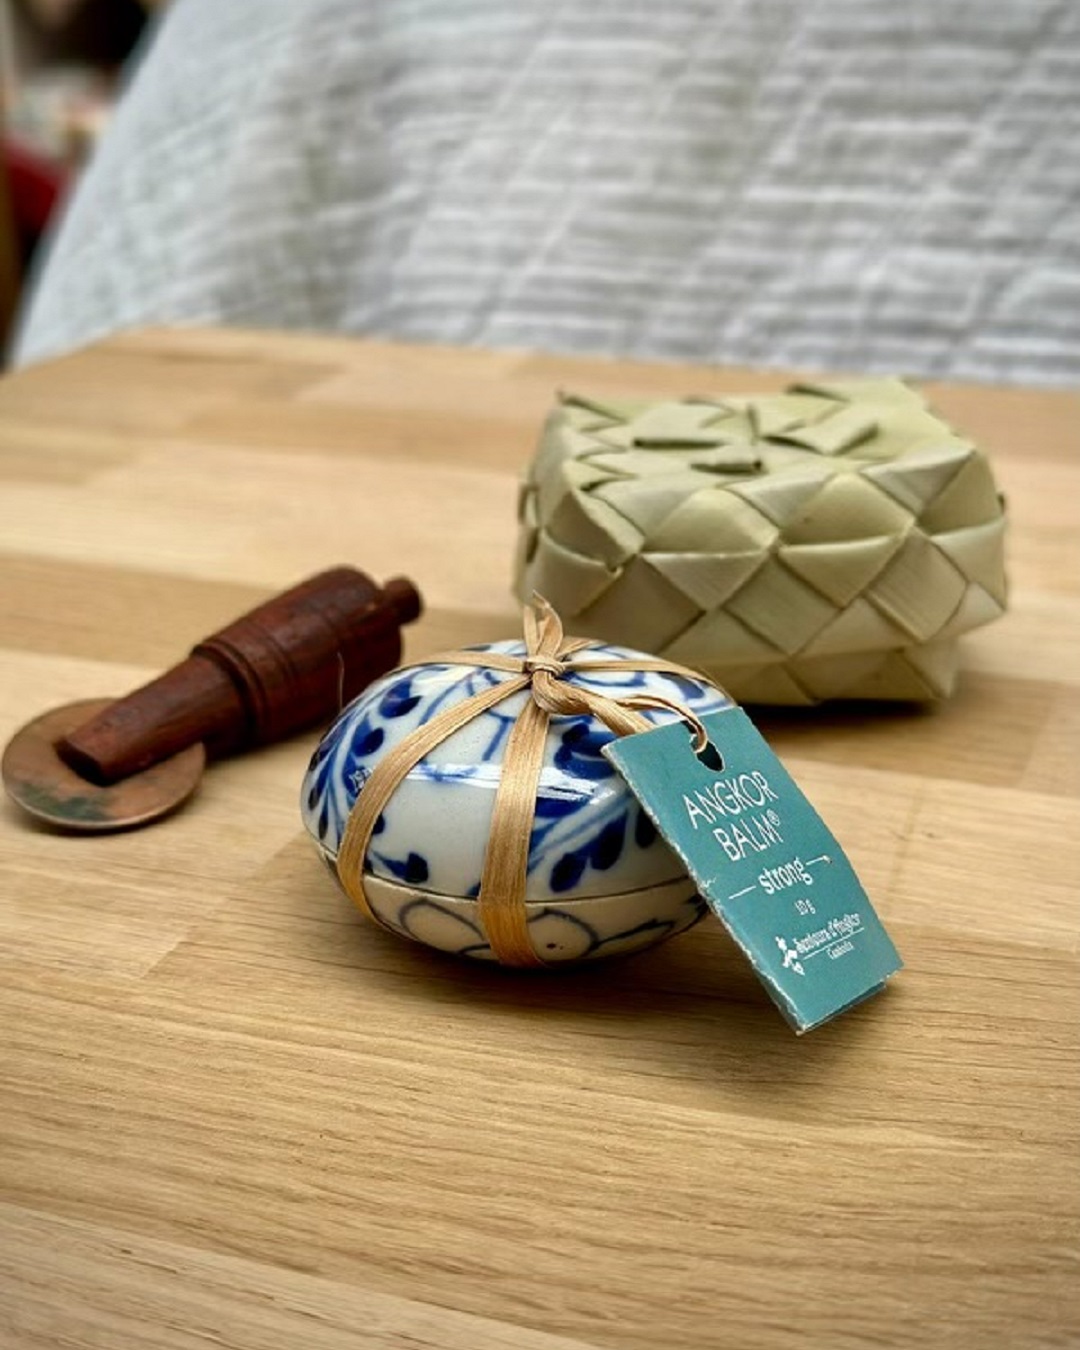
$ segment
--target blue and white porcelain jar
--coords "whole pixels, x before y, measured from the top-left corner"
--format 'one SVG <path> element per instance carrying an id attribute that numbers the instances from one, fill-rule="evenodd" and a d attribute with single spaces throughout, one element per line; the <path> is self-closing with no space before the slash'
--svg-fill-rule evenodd
<path id="1" fill-rule="evenodd" d="M 548 728 L 530 839 L 525 894 L 529 941 L 543 963 L 588 960 L 641 950 L 689 928 L 706 912 L 695 886 L 600 748 L 615 735 L 596 716 L 554 715 Z M 364 860 L 362 886 L 368 908 L 379 922 L 399 934 L 445 951 L 490 961 L 495 957 L 478 917 L 477 899 L 495 798 L 511 728 L 531 694 L 524 688 L 479 714 L 430 751 L 403 778 L 378 817 Z M 402 668 L 374 683 L 342 712 L 315 752 L 302 785 L 302 813 L 305 824 L 335 876 L 348 818 L 375 766 L 386 753 L 447 708 L 510 678 L 502 671 L 447 662 Z M 656 670 L 570 670 L 561 678 L 612 699 L 646 694 L 677 703 L 700 716 L 728 706 L 731 700 L 707 682 Z M 592 643 L 579 660 L 649 661 L 653 659 L 628 649 Z M 468 650 L 525 657 L 524 643 L 508 640 Z M 671 721 L 671 711 L 642 709 L 649 722 Z"/>

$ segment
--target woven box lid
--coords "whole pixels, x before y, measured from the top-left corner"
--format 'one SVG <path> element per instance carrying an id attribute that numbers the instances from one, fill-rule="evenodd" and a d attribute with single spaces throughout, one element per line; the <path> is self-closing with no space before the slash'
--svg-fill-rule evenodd
<path id="1" fill-rule="evenodd" d="M 563 395 L 547 421 L 520 497 L 520 539 L 514 586 L 522 600 L 537 590 L 557 608 L 571 631 L 648 650 L 702 670 L 740 701 L 802 705 L 830 698 L 928 700 L 951 693 L 957 668 L 957 636 L 1002 614 L 1007 599 L 1003 560 L 1004 507 L 985 456 L 928 410 L 919 393 L 897 379 L 866 379 L 792 386 L 783 394 L 627 404 Z"/>

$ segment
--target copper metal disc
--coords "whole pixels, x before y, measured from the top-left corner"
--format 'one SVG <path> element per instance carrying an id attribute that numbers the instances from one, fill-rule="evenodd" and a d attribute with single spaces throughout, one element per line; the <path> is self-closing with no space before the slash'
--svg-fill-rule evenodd
<path id="1" fill-rule="evenodd" d="M 196 789 L 205 765 L 205 752 L 201 743 L 188 748 L 168 759 L 111 786 L 98 786 L 79 775 L 58 756 L 56 745 L 59 740 L 115 701 L 111 699 L 82 700 L 52 710 L 25 725 L 7 744 L 0 767 L 6 792 L 29 814 L 56 827 L 80 833 L 100 833 L 132 828 L 155 821 L 183 803 Z"/>

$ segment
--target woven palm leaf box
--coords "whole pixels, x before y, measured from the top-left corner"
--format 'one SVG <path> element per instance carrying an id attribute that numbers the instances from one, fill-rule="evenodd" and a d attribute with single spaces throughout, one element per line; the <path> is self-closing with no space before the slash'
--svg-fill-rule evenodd
<path id="1" fill-rule="evenodd" d="M 782 394 L 628 404 L 564 395 L 549 417 L 521 494 L 516 589 L 522 600 L 539 591 L 561 613 L 569 631 L 647 650 L 702 670 L 740 701 L 803 705 L 831 698 L 929 700 L 950 694 L 956 676 L 960 635 L 1001 615 L 1007 598 L 1003 559 L 1004 507 L 985 455 L 933 414 L 916 391 L 897 379 L 795 385 Z"/>

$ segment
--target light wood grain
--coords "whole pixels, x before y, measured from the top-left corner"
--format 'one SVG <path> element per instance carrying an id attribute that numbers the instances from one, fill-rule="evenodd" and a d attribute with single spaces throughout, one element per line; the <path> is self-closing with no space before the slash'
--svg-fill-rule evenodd
<path id="1" fill-rule="evenodd" d="M 87 841 L 31 829 L 6 803 L 0 816 L 0 1345 L 5 1350 L 367 1346 L 543 1350 L 1073 1346 L 1080 1335 L 1077 950 L 1080 919 L 1080 401 L 1075 395 L 935 385 L 934 406 L 989 449 L 1011 505 L 1012 614 L 966 640 L 960 693 L 941 709 L 840 708 L 764 714 L 759 721 L 847 847 L 908 963 L 887 994 L 800 1041 L 789 1032 L 720 928 L 711 922 L 644 957 L 596 970 L 534 976 L 478 968 L 408 946 L 365 924 L 335 892 L 299 828 L 296 794 L 313 736 L 213 769 L 186 810 L 146 832 Z M 54 702 L 124 691 L 179 656 L 192 641 L 276 589 L 337 561 L 416 578 L 429 609 L 407 635 L 410 654 L 517 632 L 509 581 L 516 483 L 557 385 L 611 395 L 778 388 L 781 375 L 229 332 L 165 331 L 129 335 L 0 383 L 0 738 Z"/>

